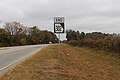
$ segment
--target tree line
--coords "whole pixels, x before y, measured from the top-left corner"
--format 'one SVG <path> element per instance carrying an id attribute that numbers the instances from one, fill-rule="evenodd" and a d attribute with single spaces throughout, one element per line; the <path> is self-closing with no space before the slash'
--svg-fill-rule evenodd
<path id="1" fill-rule="evenodd" d="M 19 22 L 6 22 L 8 23 L 4 23 L 6 24 L 1 27 L 3 28 L 0 28 L 0 46 L 12 46 L 27 45 L 42 44 L 49 43 L 49 42 L 53 43 L 57 43 L 58 41 L 58 39 L 56 35 L 50 31 L 45 30 L 41 30 L 36 26 L 31 27 L 27 27 L 22 24 Z"/>
<path id="2" fill-rule="evenodd" d="M 67 35 L 66 36 L 68 44 L 70 44 L 76 46 L 84 47 L 97 48 L 99 49 L 112 51 L 117 52 L 119 53 L 120 51 L 120 35 L 114 33 L 112 34 L 108 34 L 100 32 L 85 33 L 83 32 L 80 33 L 79 31 L 69 30 L 67 30 L 66 33 Z"/>

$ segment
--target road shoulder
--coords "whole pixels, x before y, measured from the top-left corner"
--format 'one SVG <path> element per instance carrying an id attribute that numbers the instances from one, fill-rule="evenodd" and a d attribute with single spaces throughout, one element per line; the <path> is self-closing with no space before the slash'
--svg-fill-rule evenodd
<path id="1" fill-rule="evenodd" d="M 9 71 L 4 75 L 0 78 L 0 80 L 67 80 L 91 80 L 116 80 L 120 79 L 120 67 L 119 60 L 116 58 L 108 55 L 104 55 L 103 51 L 97 51 L 91 50 L 87 48 L 80 48 L 71 46 L 64 44 L 63 44 L 59 47 L 61 47 L 61 61 L 59 65 L 58 62 L 58 45 L 52 45 L 47 47 L 40 51 L 36 54 L 31 57 L 15 67 L 15 68 Z"/>

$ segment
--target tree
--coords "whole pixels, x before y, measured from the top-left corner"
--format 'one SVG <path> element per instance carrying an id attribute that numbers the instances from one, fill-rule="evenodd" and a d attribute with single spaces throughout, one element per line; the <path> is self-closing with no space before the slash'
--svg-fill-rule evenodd
<path id="1" fill-rule="evenodd" d="M 83 32 L 82 31 L 80 35 L 79 36 L 80 41 L 81 40 L 85 38 L 85 33 Z"/>
<path id="2" fill-rule="evenodd" d="M 22 33 L 23 32 L 24 32 L 23 26 L 24 27 L 21 23 L 20 25 L 20 22 L 11 22 L 13 23 L 7 22 L 4 26 L 5 30 L 11 34 L 12 35 L 18 35 Z"/>
<path id="3" fill-rule="evenodd" d="M 21 44 L 22 35 L 26 35 L 26 28 L 19 22 L 11 22 L 13 23 L 8 22 L 6 23 L 5 23 L 4 27 L 7 32 L 10 33 L 11 37 L 10 36 L 11 40 L 10 38 L 11 42 L 11 44 L 14 45 L 21 45 L 22 43 Z"/>
<path id="4" fill-rule="evenodd" d="M 40 37 L 41 43 L 50 43 L 48 42 L 57 43 L 58 41 L 58 39 L 55 34 L 49 31 L 45 30 L 44 31 L 40 31 Z"/>
<path id="5" fill-rule="evenodd" d="M 79 40 L 79 31 L 75 32 L 77 31 L 72 30 L 68 30 L 67 29 L 66 34 L 67 41 L 74 40 Z"/>
<path id="6" fill-rule="evenodd" d="M 58 39 L 55 34 L 50 31 L 44 30 L 45 31 L 41 31 L 37 26 L 30 27 L 32 28 L 28 27 L 30 28 L 24 26 L 19 22 L 7 22 L 7 24 L 6 22 L 4 26 L 3 24 L 4 28 L 2 29 L 0 29 L 0 46 L 12 46 L 19 45 L 17 46 L 22 45 L 27 45 L 31 44 L 35 45 L 33 44 L 47 43 L 51 42 L 54 43 L 58 42 Z"/>
<path id="7" fill-rule="evenodd" d="M 40 43 L 40 31 L 37 26 L 32 26 L 34 27 L 30 28 L 31 29 L 30 33 L 32 44 L 36 44 Z"/>
<path id="8" fill-rule="evenodd" d="M 10 44 L 10 34 L 6 31 L 4 30 L 6 29 L 1 28 L 0 31 L 0 46 L 9 46 Z"/>

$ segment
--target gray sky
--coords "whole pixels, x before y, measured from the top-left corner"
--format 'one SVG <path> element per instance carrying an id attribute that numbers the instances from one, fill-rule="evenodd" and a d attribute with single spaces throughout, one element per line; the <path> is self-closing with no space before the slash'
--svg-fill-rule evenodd
<path id="1" fill-rule="evenodd" d="M 87 32 L 99 31 L 107 33 L 119 33 L 120 29 L 120 0 L 0 0 L 0 20 L 2 21 L 1 25 L 5 23 L 6 22 L 19 21 L 23 24 L 27 26 L 33 26 L 35 25 L 40 27 L 40 29 L 46 29 L 52 31 L 53 31 L 53 18 L 57 16 L 60 16 L 65 17 L 66 29 L 72 29 Z M 63 39 L 65 39 L 65 35 L 63 33 L 62 38 Z"/>

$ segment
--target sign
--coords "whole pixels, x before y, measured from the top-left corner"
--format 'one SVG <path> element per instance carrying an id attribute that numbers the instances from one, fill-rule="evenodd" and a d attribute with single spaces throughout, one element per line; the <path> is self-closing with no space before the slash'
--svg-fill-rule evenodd
<path id="1" fill-rule="evenodd" d="M 64 17 L 54 17 L 54 33 L 59 33 L 58 36 L 59 34 L 59 46 L 60 44 L 60 33 L 65 33 L 64 32 L 65 28 L 64 27 L 64 21 L 65 23 Z M 58 48 L 58 62 L 60 65 L 60 45 Z"/>
<path id="2" fill-rule="evenodd" d="M 54 33 L 64 33 L 64 17 L 55 17 L 54 20 Z"/>
<path id="3" fill-rule="evenodd" d="M 54 23 L 54 33 L 64 33 L 64 23 Z"/>
<path id="4" fill-rule="evenodd" d="M 54 23 L 64 23 L 64 17 L 54 17 Z"/>

